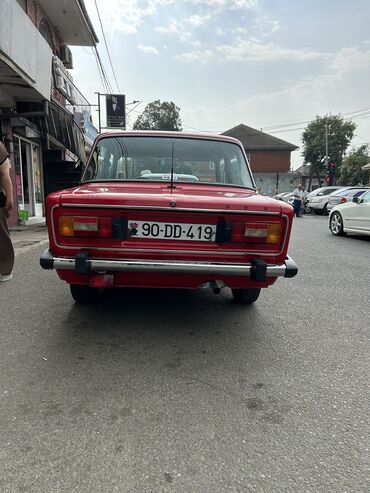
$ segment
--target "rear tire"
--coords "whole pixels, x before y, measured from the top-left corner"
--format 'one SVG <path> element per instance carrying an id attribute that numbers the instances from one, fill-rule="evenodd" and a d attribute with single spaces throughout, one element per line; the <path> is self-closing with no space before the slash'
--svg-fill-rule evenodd
<path id="1" fill-rule="evenodd" d="M 70 290 L 71 294 L 75 302 L 79 304 L 86 304 L 91 303 L 97 301 L 99 294 L 99 288 L 92 288 L 86 285 L 70 284 Z"/>
<path id="2" fill-rule="evenodd" d="M 261 290 L 261 288 L 247 288 L 245 289 L 232 289 L 233 298 L 236 303 L 243 305 L 248 305 L 254 303 L 258 298 L 260 294 Z"/>
<path id="3" fill-rule="evenodd" d="M 329 227 L 332 234 L 336 236 L 345 236 L 346 234 L 343 230 L 343 219 L 340 213 L 336 211 L 336 212 L 332 213 L 330 217 L 329 223 Z"/>

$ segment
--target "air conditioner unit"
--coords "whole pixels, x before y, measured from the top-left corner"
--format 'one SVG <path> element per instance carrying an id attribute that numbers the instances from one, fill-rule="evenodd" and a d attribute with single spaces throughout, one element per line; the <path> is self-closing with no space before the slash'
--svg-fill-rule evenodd
<path id="1" fill-rule="evenodd" d="M 61 51 L 60 56 L 61 54 L 61 60 L 66 68 L 68 69 L 72 69 L 73 67 L 73 60 L 71 51 L 67 45 L 62 45 L 61 47 Z"/>

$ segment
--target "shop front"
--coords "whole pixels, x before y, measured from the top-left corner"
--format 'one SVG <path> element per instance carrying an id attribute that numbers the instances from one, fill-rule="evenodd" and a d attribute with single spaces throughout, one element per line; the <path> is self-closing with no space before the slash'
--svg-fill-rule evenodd
<path id="1" fill-rule="evenodd" d="M 42 222 L 44 215 L 43 205 L 44 203 L 43 182 L 41 158 L 41 149 L 40 145 L 14 133 L 13 138 L 13 150 L 16 191 L 19 219 L 24 223 L 29 224 Z"/>

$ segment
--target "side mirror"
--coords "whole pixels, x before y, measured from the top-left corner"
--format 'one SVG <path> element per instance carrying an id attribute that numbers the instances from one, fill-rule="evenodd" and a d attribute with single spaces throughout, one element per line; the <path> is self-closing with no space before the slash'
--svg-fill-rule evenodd
<path id="1" fill-rule="evenodd" d="M 358 203 L 356 204 L 360 203 L 360 201 L 359 197 L 353 197 L 352 201 L 355 203 Z"/>

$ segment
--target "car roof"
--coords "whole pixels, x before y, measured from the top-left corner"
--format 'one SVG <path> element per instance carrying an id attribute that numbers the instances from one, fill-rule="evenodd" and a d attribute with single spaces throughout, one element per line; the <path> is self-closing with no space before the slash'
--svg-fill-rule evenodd
<path id="1" fill-rule="evenodd" d="M 141 136 L 152 137 L 166 137 L 183 138 L 205 140 L 214 140 L 233 143 L 236 143 L 242 146 L 241 142 L 236 138 L 224 135 L 208 133 L 196 133 L 173 131 L 164 131 L 145 130 L 141 131 L 117 131 L 103 132 L 99 134 L 96 138 L 97 139 L 108 137 L 137 137 Z"/>
<path id="2" fill-rule="evenodd" d="M 348 186 L 350 187 L 345 187 L 338 190 L 332 193 L 334 194 L 331 195 L 339 195 L 347 193 L 349 193 L 352 191 L 366 191 L 370 189 L 370 187 L 364 186 L 352 186 L 354 187 Z"/>
<path id="3" fill-rule="evenodd" d="M 311 191 L 310 193 L 317 192 L 322 191 L 320 190 L 330 189 L 334 189 L 332 190 L 342 188 L 342 186 L 324 186 L 322 187 L 316 188 L 316 189 Z"/>

